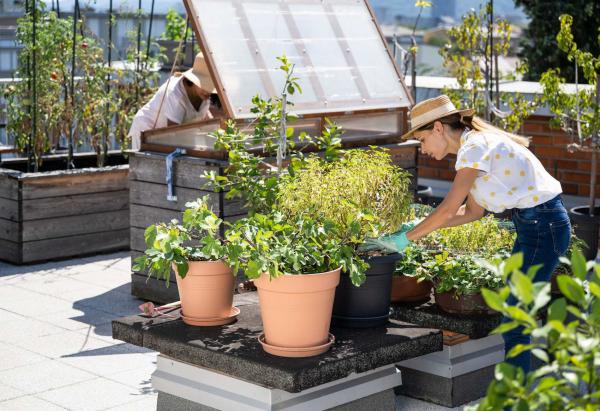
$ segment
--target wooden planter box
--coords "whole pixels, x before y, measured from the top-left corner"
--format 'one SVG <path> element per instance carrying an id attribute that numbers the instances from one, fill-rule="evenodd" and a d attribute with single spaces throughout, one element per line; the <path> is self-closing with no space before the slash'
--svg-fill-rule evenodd
<path id="1" fill-rule="evenodd" d="M 211 198 L 209 203 L 213 211 L 221 218 L 227 221 L 233 221 L 246 215 L 246 211 L 242 208 L 240 200 L 226 200 L 223 193 L 217 193 L 208 188 L 203 188 L 204 183 L 200 176 L 206 171 L 220 172 L 227 163 L 217 160 L 211 160 L 186 156 L 175 158 L 173 164 L 173 177 L 174 193 L 177 197 L 177 201 L 167 201 L 166 166 L 166 154 L 149 152 L 135 152 L 130 157 L 130 243 L 132 262 L 146 250 L 144 231 L 150 225 L 175 219 L 181 221 L 185 203 L 207 195 Z M 132 268 L 132 294 L 140 298 L 163 303 L 179 300 L 174 273 L 172 273 L 169 288 L 163 281 L 147 277 L 146 272 L 135 272 Z"/>
<path id="2" fill-rule="evenodd" d="M 175 159 L 173 163 L 173 178 L 174 192 L 177 197 L 177 202 L 167 201 L 166 166 L 166 154 L 153 152 L 137 152 L 130 155 L 130 222 L 132 267 L 134 259 L 143 254 L 146 249 L 144 238 L 144 230 L 150 225 L 160 222 L 168 222 L 173 219 L 181 220 L 182 216 L 181 212 L 185 209 L 185 203 L 206 195 L 210 196 L 213 212 L 226 221 L 234 221 L 245 216 L 246 212 L 242 206 L 240 200 L 226 200 L 223 193 L 216 193 L 203 186 L 205 182 L 199 177 L 206 171 L 222 172 L 227 163 L 219 160 L 182 156 Z M 139 298 L 161 303 L 173 302 L 179 300 L 174 274 L 172 273 L 168 288 L 162 281 L 147 277 L 146 273 L 132 270 L 132 294 Z M 394 163 L 410 172 L 413 176 L 412 191 L 416 191 L 417 159 L 418 142 L 397 143 L 382 146 L 389 149 Z"/>
<path id="3" fill-rule="evenodd" d="M 112 155 L 108 166 L 103 168 L 94 168 L 95 155 L 75 155 L 76 170 L 64 170 L 65 156 L 59 155 L 46 159 L 43 165 L 44 172 L 25 173 L 25 159 L 11 159 L 4 161 L 0 167 L 0 259 L 15 264 L 22 264 L 118 250 L 128 249 L 129 215 L 128 165 L 122 155 Z"/>

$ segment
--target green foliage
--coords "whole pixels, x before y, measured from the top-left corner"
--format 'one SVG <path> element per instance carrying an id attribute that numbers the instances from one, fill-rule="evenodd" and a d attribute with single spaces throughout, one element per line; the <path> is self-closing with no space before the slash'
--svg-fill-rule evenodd
<path id="1" fill-rule="evenodd" d="M 71 17 L 58 18 L 55 12 L 47 11 L 44 2 L 39 2 L 35 13 L 36 23 L 36 38 L 35 47 L 32 39 L 33 13 L 28 14 L 18 20 L 17 41 L 22 47 L 19 53 L 16 77 L 23 79 L 4 89 L 7 102 L 8 123 L 7 132 L 14 140 L 16 148 L 24 154 L 31 138 L 36 169 L 41 166 L 43 155 L 58 149 L 61 139 L 73 138 L 75 147 L 88 143 L 98 154 L 98 165 L 103 166 L 107 147 L 102 144 L 103 137 L 107 140 L 112 136 L 126 148 L 127 144 L 126 138 L 134 114 L 156 90 L 159 73 L 152 70 L 160 55 L 146 57 L 146 48 L 144 43 L 140 57 L 142 63 L 139 72 L 108 67 L 104 60 L 104 53 L 101 45 L 87 29 L 83 20 L 78 20 L 75 41 L 75 74 L 77 78 L 71 88 L 73 33 L 73 21 Z M 132 66 L 137 60 L 137 53 L 133 45 L 128 52 L 128 61 Z M 31 62 L 36 61 L 36 77 L 31 77 Z M 34 111 L 36 115 L 36 132 L 32 139 Z M 32 89 L 34 83 L 36 88 L 37 100 L 34 105 Z"/>
<path id="2" fill-rule="evenodd" d="M 457 296 L 477 293 L 484 287 L 492 289 L 497 289 L 503 285 L 502 278 L 496 274 L 486 265 L 481 264 L 482 259 L 489 259 L 496 260 L 509 255 L 515 240 L 515 233 L 510 231 L 506 226 L 493 216 L 489 215 L 479 220 L 459 226 L 440 229 L 428 235 L 406 249 L 403 257 L 397 265 L 397 273 L 415 277 L 421 280 L 433 280 L 436 292 L 454 291 Z M 417 207 L 413 204 L 412 211 L 413 217 L 424 217 L 431 211 L 430 207 Z"/>
<path id="3" fill-rule="evenodd" d="M 486 59 L 493 61 L 492 56 L 506 56 L 509 50 L 512 31 L 510 24 L 505 19 L 497 19 L 494 23 L 494 44 L 491 48 L 488 39 L 488 25 L 490 9 L 489 4 L 478 11 L 472 10 L 465 14 L 462 19 L 461 24 L 448 30 L 449 42 L 438 51 L 443 59 L 443 64 L 457 80 L 458 88 L 445 88 L 441 91 L 450 97 L 457 108 L 473 108 L 481 117 L 485 118 L 485 100 L 486 78 L 484 68 Z M 525 118 L 535 111 L 538 104 L 538 100 L 526 101 L 521 94 L 500 93 L 500 100 L 510 108 L 510 114 L 504 118 L 495 116 L 491 120 L 495 125 L 512 132 L 518 130 Z M 521 66 L 520 71 L 526 71 L 526 66 Z M 489 83 L 495 80 L 488 76 Z"/>
<path id="4" fill-rule="evenodd" d="M 186 19 L 183 17 L 172 8 L 169 9 L 166 15 L 166 20 L 165 31 L 162 33 L 161 38 L 166 40 L 179 41 L 183 38 L 185 32 L 186 26 Z"/>
<path id="5" fill-rule="evenodd" d="M 293 218 L 303 213 L 308 212 L 334 222 L 343 229 L 354 223 L 354 218 L 360 211 L 367 210 L 374 215 L 374 221 L 362 227 L 361 234 L 363 238 L 376 236 L 378 231 L 385 233 L 396 231 L 401 223 L 408 220 L 411 195 L 409 190 L 410 174 L 394 165 L 388 153 L 381 149 L 361 150 L 347 150 L 339 161 L 328 162 L 316 157 L 307 159 L 303 168 L 283 180 L 279 195 L 279 207 L 283 213 Z"/>
<path id="6" fill-rule="evenodd" d="M 423 238 L 419 243 L 427 248 L 432 249 L 446 250 L 451 252 L 465 254 L 478 254 L 483 257 L 491 257 L 511 250 L 515 240 L 515 233 L 507 229 L 502 227 L 500 221 L 492 215 L 488 215 L 479 220 L 458 226 L 440 229 Z"/>
<path id="7" fill-rule="evenodd" d="M 205 197 L 192 202 L 186 203 L 186 209 L 183 214 L 183 225 L 176 220 L 172 220 L 169 224 L 162 223 L 149 226 L 145 231 L 145 238 L 147 249 L 144 255 L 137 258 L 133 270 L 138 271 L 148 270 L 148 275 L 165 280 L 168 287 L 171 268 L 175 264 L 179 277 L 184 278 L 188 270 L 188 261 L 212 261 L 224 259 L 229 255 L 228 247 L 218 237 L 219 231 L 222 221 L 210 209 L 208 205 L 209 197 Z"/>
<path id="8" fill-rule="evenodd" d="M 597 30 L 600 25 L 600 2 L 585 0 L 547 0 L 542 2 L 534 0 L 516 0 L 516 4 L 522 6 L 525 12 L 531 19 L 521 38 L 521 51 L 520 56 L 526 59 L 530 68 L 527 76 L 527 80 L 539 81 L 543 73 L 551 68 L 558 69 L 568 82 L 575 82 L 574 66 L 562 51 L 556 47 L 556 36 L 559 31 L 558 22 L 561 15 L 567 14 L 573 16 L 575 24 L 572 29 L 572 37 L 581 49 L 596 55 L 600 55 L 600 44 L 597 40 Z"/>
<path id="9" fill-rule="evenodd" d="M 551 300 L 549 282 L 533 282 L 535 268 L 526 273 L 521 272 L 522 254 L 516 254 L 498 264 L 489 267 L 506 280 L 510 279 L 510 284 L 497 291 L 484 290 L 483 295 L 488 305 L 510 319 L 493 331 L 498 334 L 522 325 L 524 334 L 530 334 L 533 338 L 532 345 L 516 345 L 507 355 L 511 357 L 528 350 L 543 362 L 543 366 L 524 375 L 521 369 L 505 363 L 496 365 L 494 379 L 488 388 L 486 396 L 480 404 L 469 409 L 482 411 L 503 409 L 522 410 L 596 410 L 600 407 L 600 377 L 599 373 L 600 355 L 600 266 L 591 262 L 586 263 L 582 254 L 576 248 L 567 264 L 571 267 L 572 276 L 560 275 L 557 280 L 559 288 L 566 298 L 561 298 L 552 302 L 548 309 L 547 323 L 541 328 L 536 320 L 541 311 Z M 519 300 L 516 306 L 508 306 L 506 301 L 511 292 Z M 589 292 L 586 292 L 586 284 L 589 280 Z M 587 280 L 587 272 L 591 269 L 591 274 Z M 567 320 L 568 313 L 572 316 Z"/>
<path id="10" fill-rule="evenodd" d="M 228 164 L 223 176 L 213 172 L 205 172 L 203 177 L 214 190 L 227 190 L 225 195 L 227 199 L 241 198 L 251 214 L 256 213 L 269 214 L 276 203 L 279 190 L 279 179 L 286 174 L 294 175 L 295 171 L 304 165 L 305 156 L 302 150 L 310 145 L 323 152 L 327 161 L 333 161 L 339 158 L 339 150 L 341 146 L 341 128 L 330 121 L 321 136 L 313 137 L 302 132 L 294 139 L 294 127 L 286 127 L 286 150 L 289 160 L 287 166 L 278 168 L 265 159 L 275 156 L 281 136 L 280 132 L 282 119 L 285 115 L 286 124 L 293 122 L 297 118 L 289 113 L 283 113 L 283 97 L 264 99 L 257 95 L 252 100 L 253 106 L 251 110 L 256 116 L 253 125 L 252 134 L 248 134 L 237 127 L 234 121 L 228 121 L 224 129 L 220 129 L 210 135 L 215 138 L 214 149 L 228 151 Z M 298 78 L 293 76 L 293 67 L 286 56 L 278 58 L 286 78 L 284 89 L 287 94 L 292 95 L 301 90 L 297 82 Z M 292 101 L 286 101 L 287 106 L 293 106 Z"/>
<path id="11" fill-rule="evenodd" d="M 360 235 L 360 219 L 366 216 L 359 215 L 355 218 L 356 224 L 349 230 L 342 231 L 336 224 L 326 221 L 322 223 L 313 220 L 305 214 L 291 219 L 278 212 L 269 215 L 257 214 L 237 221 L 226 233 L 230 261 L 236 271 L 240 267 L 248 278 L 257 278 L 263 273 L 268 273 L 272 279 L 285 274 L 306 274 L 326 272 L 342 267 L 349 275 L 355 285 L 360 285 L 365 279 L 364 273 L 369 265 L 355 255 L 353 246 L 362 243 L 363 239 Z"/>
<path id="12" fill-rule="evenodd" d="M 600 149 L 600 107 L 596 99 L 596 90 L 592 87 L 581 87 L 577 93 L 566 92 L 562 87 L 566 80 L 561 75 L 560 69 L 550 69 L 543 74 L 540 82 L 544 88 L 544 100 L 556 116 L 553 120 L 553 124 L 562 128 L 568 133 L 575 137 L 577 146 L 571 148 L 581 148 L 586 147 L 596 150 Z M 560 50 L 566 53 L 569 61 L 575 61 L 582 70 L 586 81 L 591 85 L 595 85 L 600 75 L 600 54 L 595 56 L 588 52 L 581 50 L 574 41 L 572 24 L 573 20 L 572 16 L 563 15 L 559 18 L 561 24 L 557 39 Z M 579 136 L 578 133 L 578 123 L 579 119 Z M 597 41 L 600 43 L 600 36 Z"/>

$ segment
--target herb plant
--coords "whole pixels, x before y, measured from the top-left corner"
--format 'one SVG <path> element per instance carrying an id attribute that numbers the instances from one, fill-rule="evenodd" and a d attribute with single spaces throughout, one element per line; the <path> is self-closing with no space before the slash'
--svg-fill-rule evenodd
<path id="1" fill-rule="evenodd" d="M 226 258 L 229 253 L 227 247 L 217 235 L 222 222 L 210 209 L 208 205 L 208 195 L 193 202 L 186 203 L 186 209 L 183 214 L 183 225 L 176 220 L 172 220 L 169 224 L 162 223 L 149 226 L 145 231 L 145 240 L 148 248 L 143 256 L 137 258 L 133 270 L 138 271 L 148 270 L 148 276 L 155 275 L 157 279 L 163 279 L 168 287 L 172 265 L 175 265 L 178 275 L 184 279 L 189 269 L 188 261 L 214 261 Z"/>

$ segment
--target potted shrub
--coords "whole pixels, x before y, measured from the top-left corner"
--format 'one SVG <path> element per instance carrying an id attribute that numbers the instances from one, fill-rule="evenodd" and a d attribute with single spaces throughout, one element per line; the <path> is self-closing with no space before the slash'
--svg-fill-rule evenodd
<path id="1" fill-rule="evenodd" d="M 444 311 L 456 314 L 486 314 L 490 312 L 482 298 L 480 290 L 484 287 L 491 289 L 497 289 L 503 285 L 502 278 L 496 275 L 487 266 L 480 264 L 480 260 L 501 258 L 509 255 L 513 245 L 515 235 L 501 222 L 489 215 L 479 220 L 463 225 L 439 230 L 421 240 L 419 244 L 429 250 L 423 266 L 423 270 L 419 272 L 419 278 L 432 281 L 434 285 L 434 295 L 436 304 Z"/>
<path id="2" fill-rule="evenodd" d="M 217 237 L 222 221 L 208 207 L 208 195 L 203 198 L 186 204 L 186 209 L 183 214 L 183 225 L 176 220 L 151 226 L 146 229 L 145 238 L 148 248 L 143 256 L 136 258 L 136 270 L 148 270 L 148 275 L 164 280 L 168 287 L 171 268 L 177 273 L 176 277 L 182 310 L 182 320 L 189 325 L 222 325 L 233 321 L 239 312 L 237 308 L 232 307 L 234 280 L 233 272 L 225 260 L 229 248 Z"/>
<path id="3" fill-rule="evenodd" d="M 189 29 L 186 25 L 186 19 L 179 14 L 175 9 L 169 8 L 166 15 L 166 22 L 165 29 L 161 36 L 157 41 L 158 45 L 164 50 L 165 60 L 162 67 L 169 70 L 175 65 L 180 65 L 192 67 L 194 60 L 197 46 L 192 41 L 188 41 L 187 34 Z M 174 61 L 177 53 L 177 49 L 182 39 L 184 40 L 180 53 L 178 62 Z"/>
<path id="4" fill-rule="evenodd" d="M 582 69 L 586 81 L 591 85 L 595 84 L 595 88 L 587 85 L 576 89 L 575 93 L 569 92 L 562 87 L 566 79 L 560 77 L 559 69 L 551 69 L 544 73 L 540 81 L 544 90 L 543 98 L 555 115 L 551 121 L 551 125 L 558 126 L 571 136 L 573 141 L 569 146 L 569 151 L 590 152 L 591 162 L 589 196 L 588 204 L 584 206 L 577 206 L 570 209 L 569 213 L 576 235 L 586 243 L 585 256 L 587 260 L 595 260 L 598 249 L 598 235 L 600 224 L 600 207 L 595 205 L 596 197 L 598 164 L 598 152 L 600 148 L 600 81 L 600 56 L 594 56 L 589 52 L 578 49 L 571 32 L 572 17 L 568 15 L 562 15 L 560 19 L 561 25 L 557 38 L 558 45 L 561 50 L 567 53 L 569 60 L 575 62 L 576 84 L 578 81 L 577 72 Z"/>
<path id="5" fill-rule="evenodd" d="M 241 268 L 247 277 L 255 280 L 258 293 L 264 332 L 259 339 L 265 351 L 275 355 L 289 357 L 303 357 L 317 355 L 327 350 L 335 339 L 329 332 L 335 289 L 340 281 L 340 272 L 343 268 L 354 277 L 361 277 L 367 267 L 366 263 L 354 255 L 352 245 L 363 241 L 358 235 L 360 224 L 353 224 L 353 232 L 349 233 L 333 222 L 318 222 L 304 214 L 294 218 L 288 218 L 281 213 L 275 212 L 268 215 L 257 213 L 250 217 L 239 220 L 225 234 L 229 247 L 229 257 L 235 269 Z M 367 216 L 357 215 L 357 222 Z"/>
<path id="6" fill-rule="evenodd" d="M 328 162 L 315 157 L 307 160 L 305 166 L 293 175 L 283 181 L 279 193 L 279 206 L 283 213 L 291 217 L 308 211 L 324 219 L 333 221 L 343 230 L 349 230 L 352 217 L 362 210 L 367 210 L 373 215 L 373 220 L 360 227 L 358 235 L 363 238 L 376 235 L 373 228 L 380 233 L 394 232 L 409 216 L 409 208 L 411 199 L 409 174 L 393 164 L 387 152 L 381 149 L 361 150 L 347 150 L 338 161 Z M 399 254 L 387 254 L 362 251 L 358 246 L 352 251 L 370 265 L 364 277 L 355 277 L 344 271 L 336 294 L 333 312 L 334 322 L 339 325 L 354 327 L 367 327 L 385 324 L 388 320 L 392 277 Z"/>
<path id="7" fill-rule="evenodd" d="M 391 303 L 409 303 L 426 301 L 430 299 L 433 283 L 429 280 L 425 279 L 426 274 L 422 271 L 426 269 L 423 264 L 427 261 L 428 256 L 426 250 L 419 246 L 409 246 L 404 251 L 402 257 L 397 263 L 392 279 L 391 298 Z"/>

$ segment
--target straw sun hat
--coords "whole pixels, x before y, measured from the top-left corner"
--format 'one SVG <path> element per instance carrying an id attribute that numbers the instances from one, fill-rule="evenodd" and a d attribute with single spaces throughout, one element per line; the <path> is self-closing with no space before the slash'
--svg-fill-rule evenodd
<path id="1" fill-rule="evenodd" d="M 422 127 L 426 126 L 439 119 L 457 113 L 461 114 L 461 117 L 470 117 L 474 115 L 475 110 L 469 109 L 458 110 L 451 101 L 447 95 L 442 95 L 425 100 L 415 105 L 409 113 L 410 130 L 401 137 L 402 141 L 408 138 L 416 131 Z"/>
<path id="2" fill-rule="evenodd" d="M 194 84 L 204 90 L 210 93 L 217 93 L 213 82 L 205 59 L 202 53 L 198 53 L 195 58 L 194 63 L 192 68 L 184 72 L 182 75 Z"/>

